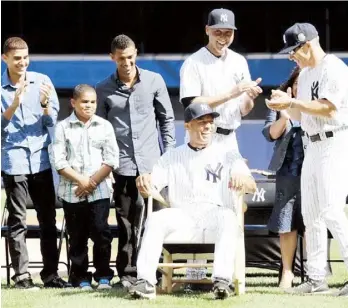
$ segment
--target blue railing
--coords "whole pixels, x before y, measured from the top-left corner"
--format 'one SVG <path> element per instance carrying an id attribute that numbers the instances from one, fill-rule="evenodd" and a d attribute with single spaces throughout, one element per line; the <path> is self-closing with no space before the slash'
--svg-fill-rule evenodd
<path id="1" fill-rule="evenodd" d="M 54 84 L 57 89 L 69 89 L 80 83 L 85 83 L 93 85 L 115 71 L 115 65 L 108 56 L 91 56 L 75 55 L 71 56 L 49 55 L 32 55 L 29 69 L 46 74 L 51 78 Z M 278 85 L 287 78 L 291 70 L 294 66 L 294 63 L 288 60 L 286 56 L 282 56 L 275 54 L 255 54 L 251 55 L 246 55 L 252 78 L 263 77 L 262 86 L 274 86 Z M 163 76 L 168 88 L 179 88 L 179 73 L 181 65 L 188 55 L 147 55 L 143 56 L 139 56 L 136 63 L 142 68 L 151 70 L 159 73 Z M 348 53 L 337 54 L 344 62 L 348 64 Z M 2 61 L 1 66 L 1 72 L 5 71 L 5 65 Z"/>

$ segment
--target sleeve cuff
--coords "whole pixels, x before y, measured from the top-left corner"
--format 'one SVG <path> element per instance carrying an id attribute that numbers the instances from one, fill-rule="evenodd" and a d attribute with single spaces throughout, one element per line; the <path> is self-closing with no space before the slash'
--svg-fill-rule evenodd
<path id="1" fill-rule="evenodd" d="M 103 164 L 107 165 L 113 169 L 114 170 L 115 170 L 119 167 L 119 163 L 114 161 L 108 160 L 110 161 L 103 161 Z"/>
<path id="2" fill-rule="evenodd" d="M 69 167 L 71 166 L 67 163 L 69 162 L 64 161 L 66 162 L 59 162 L 55 164 L 54 165 L 56 170 L 58 171 L 64 169 L 68 167 Z"/>

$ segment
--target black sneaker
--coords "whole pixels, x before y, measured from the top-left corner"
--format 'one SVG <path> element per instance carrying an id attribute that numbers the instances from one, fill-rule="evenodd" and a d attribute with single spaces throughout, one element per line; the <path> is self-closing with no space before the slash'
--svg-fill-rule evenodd
<path id="1" fill-rule="evenodd" d="M 222 281 L 218 280 L 214 282 L 213 291 L 216 300 L 217 299 L 225 299 L 229 297 L 232 293 L 233 291 L 232 289 L 226 281 Z"/>
<path id="2" fill-rule="evenodd" d="M 142 299 L 155 299 L 156 297 L 156 293 L 155 286 L 154 286 L 147 281 L 142 279 L 140 279 L 133 285 L 129 288 L 129 292 L 132 297 L 137 299 L 141 298 Z"/>
<path id="3" fill-rule="evenodd" d="M 305 294 L 316 294 L 327 293 L 329 292 L 329 288 L 327 282 L 324 280 L 315 280 L 308 278 L 309 279 L 305 282 L 296 287 L 288 289 L 285 290 L 286 293 L 292 294 L 296 294 L 300 295 Z"/>
<path id="4" fill-rule="evenodd" d="M 26 278 L 22 280 L 16 282 L 14 287 L 17 289 L 33 290 L 33 291 L 41 289 L 37 286 L 35 286 L 31 278 Z"/>
<path id="5" fill-rule="evenodd" d="M 72 288 L 73 286 L 69 283 L 65 281 L 61 278 L 58 275 L 51 280 L 47 282 L 44 283 L 44 287 L 47 288 L 61 288 L 59 289 L 68 288 Z"/>
<path id="6" fill-rule="evenodd" d="M 348 280 L 344 285 L 339 291 L 337 295 L 339 296 L 348 297 Z"/>

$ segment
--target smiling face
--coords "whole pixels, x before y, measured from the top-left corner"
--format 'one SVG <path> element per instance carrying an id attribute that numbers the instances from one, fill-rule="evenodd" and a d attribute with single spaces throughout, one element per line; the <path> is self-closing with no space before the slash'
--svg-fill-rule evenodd
<path id="1" fill-rule="evenodd" d="M 213 131 L 215 126 L 214 125 L 214 119 L 212 115 L 206 115 L 204 116 L 196 119 L 189 122 L 190 123 L 185 123 L 185 126 L 189 133 L 190 139 L 190 144 L 195 147 L 204 147 L 208 145 L 210 143 L 212 136 Z"/>
<path id="2" fill-rule="evenodd" d="M 289 53 L 289 58 L 290 60 L 295 62 L 300 68 L 304 68 L 305 67 L 310 66 L 312 54 L 312 47 L 309 41 L 304 44 L 299 46 Z"/>
<path id="3" fill-rule="evenodd" d="M 130 46 L 125 49 L 116 49 L 113 54 L 112 52 L 110 55 L 112 59 L 117 65 L 118 74 L 122 77 L 128 78 L 131 76 L 133 76 L 136 71 L 136 67 L 135 65 L 137 53 L 137 49 L 133 46 Z"/>
<path id="4" fill-rule="evenodd" d="M 21 77 L 26 73 L 27 68 L 29 64 L 29 52 L 27 48 L 23 49 L 15 49 L 11 50 L 4 54 L 2 56 L 3 61 L 6 63 L 10 76 L 14 76 Z"/>
<path id="5" fill-rule="evenodd" d="M 228 29 L 212 28 L 208 26 L 206 26 L 206 34 L 208 35 L 209 39 L 208 48 L 213 54 L 217 56 L 221 56 L 225 53 L 227 48 L 232 44 L 234 37 L 234 30 L 232 29 Z"/>

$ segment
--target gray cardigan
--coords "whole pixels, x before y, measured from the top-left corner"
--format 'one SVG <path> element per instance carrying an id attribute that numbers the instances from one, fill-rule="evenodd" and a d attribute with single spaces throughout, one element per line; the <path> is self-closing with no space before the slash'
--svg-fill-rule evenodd
<path id="1" fill-rule="evenodd" d="M 270 135 L 270 127 L 274 122 L 278 120 L 280 116 L 280 112 L 269 110 L 267 114 L 265 123 L 262 132 L 267 141 L 271 142 L 275 142 L 273 155 L 270 162 L 268 169 L 276 172 L 280 169 L 283 164 L 288 146 L 290 140 L 292 135 L 292 126 L 291 121 L 288 121 L 286 128 L 282 135 L 276 140 L 272 139 Z"/>

